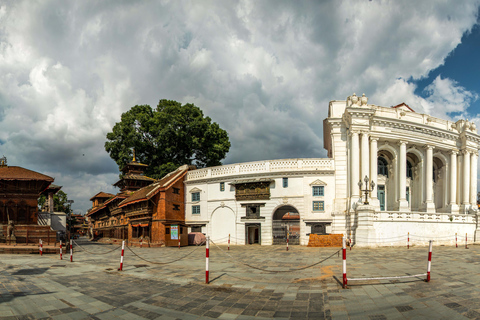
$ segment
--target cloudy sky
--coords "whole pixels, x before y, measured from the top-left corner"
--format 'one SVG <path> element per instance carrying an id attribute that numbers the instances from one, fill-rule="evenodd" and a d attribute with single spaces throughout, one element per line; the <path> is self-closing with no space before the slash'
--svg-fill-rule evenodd
<path id="1" fill-rule="evenodd" d="M 418 112 L 451 119 L 464 118 L 473 119 L 480 128 L 480 64 L 478 53 L 480 48 L 479 1 L 224 1 L 4 1 L 0 1 L 0 154 L 7 157 L 9 165 L 21 166 L 50 175 L 75 202 L 73 210 L 83 212 L 92 205 L 88 199 L 99 191 L 118 192 L 111 186 L 118 179 L 118 167 L 104 150 L 105 137 L 123 113 L 136 104 L 156 105 L 161 98 L 194 103 L 229 133 L 232 147 L 224 163 L 295 157 L 327 157 L 323 147 L 322 124 L 330 100 L 343 100 L 354 92 L 367 95 L 369 102 L 377 105 L 390 106 L 405 102 Z"/>

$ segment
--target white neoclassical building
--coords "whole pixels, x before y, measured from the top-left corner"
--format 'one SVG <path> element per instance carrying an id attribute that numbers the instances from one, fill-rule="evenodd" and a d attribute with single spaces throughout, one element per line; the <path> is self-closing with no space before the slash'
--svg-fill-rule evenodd
<path id="1" fill-rule="evenodd" d="M 479 241 L 480 232 L 477 205 L 477 164 L 480 139 L 475 124 L 466 120 L 448 121 L 417 113 L 405 104 L 389 107 L 370 105 L 366 96 L 358 97 L 354 94 L 345 101 L 330 101 L 328 115 L 324 122 L 324 146 L 328 153 L 327 159 L 288 159 L 252 162 L 213 167 L 190 171 L 185 179 L 186 193 L 186 222 L 191 231 L 202 231 L 214 240 L 225 243 L 230 235 L 232 244 L 259 243 L 265 245 L 284 243 L 288 231 L 291 244 L 308 244 L 309 233 L 346 235 L 359 245 L 381 245 L 402 244 L 409 233 L 414 243 L 433 239 L 440 242 L 453 242 L 457 233 L 461 239 L 467 234 L 472 241 Z"/>

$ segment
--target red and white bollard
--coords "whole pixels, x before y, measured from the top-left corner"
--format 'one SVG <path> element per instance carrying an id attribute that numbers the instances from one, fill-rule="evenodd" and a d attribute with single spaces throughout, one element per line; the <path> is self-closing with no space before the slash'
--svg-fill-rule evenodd
<path id="1" fill-rule="evenodd" d="M 349 242 L 349 248 L 351 252 L 352 246 L 352 240 L 350 237 Z"/>
<path id="2" fill-rule="evenodd" d="M 206 241 L 206 276 L 205 280 L 206 284 L 209 284 L 209 236 L 207 236 Z"/>
<path id="3" fill-rule="evenodd" d="M 42 257 L 43 254 L 43 243 L 41 239 L 39 241 L 39 252 Z"/>
<path id="4" fill-rule="evenodd" d="M 230 249 L 230 233 L 228 236 L 228 252 Z"/>
<path id="5" fill-rule="evenodd" d="M 455 235 L 455 238 L 456 248 L 458 248 L 457 236 L 457 232 Z"/>
<path id="6" fill-rule="evenodd" d="M 409 249 L 409 233 L 408 231 L 407 240 L 407 249 Z"/>
<path id="7" fill-rule="evenodd" d="M 63 260 L 62 249 L 62 240 L 60 240 L 60 248 L 59 246 L 60 250 L 60 260 Z"/>
<path id="8" fill-rule="evenodd" d="M 465 249 L 468 249 L 467 237 L 467 233 L 466 232 L 465 241 Z"/>
<path id="9" fill-rule="evenodd" d="M 427 275 L 426 282 L 429 282 L 430 280 L 431 261 L 432 255 L 432 248 L 433 240 L 430 240 L 429 243 L 428 264 L 427 265 Z"/>
<path id="10" fill-rule="evenodd" d="M 70 262 L 73 262 L 73 237 L 70 242 Z"/>
<path id="11" fill-rule="evenodd" d="M 289 249 L 289 232 L 287 232 L 286 247 L 286 251 L 290 250 Z"/>
<path id="12" fill-rule="evenodd" d="M 120 266 L 118 270 L 118 271 L 122 271 L 123 269 L 123 263 L 124 255 L 125 241 L 122 241 L 122 248 L 121 255 Z"/>
<path id="13" fill-rule="evenodd" d="M 343 281 L 343 288 L 346 288 L 347 286 L 346 266 L 346 238 L 344 237 L 342 238 L 343 246 Z"/>
<path id="14" fill-rule="evenodd" d="M 140 243 L 140 248 L 142 248 L 143 242 L 143 238 L 141 238 Z"/>

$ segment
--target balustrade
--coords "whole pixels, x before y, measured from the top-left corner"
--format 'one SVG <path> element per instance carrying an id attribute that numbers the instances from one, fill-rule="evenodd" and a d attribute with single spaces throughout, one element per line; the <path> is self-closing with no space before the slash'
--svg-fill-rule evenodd
<path id="1" fill-rule="evenodd" d="M 220 166 L 189 171 L 187 175 L 187 181 L 197 180 L 212 177 L 230 176 L 232 175 L 270 172 L 289 171 L 300 171 L 323 170 L 334 170 L 334 159 L 286 159 L 284 160 L 279 160 L 261 161 L 244 163 Z"/>

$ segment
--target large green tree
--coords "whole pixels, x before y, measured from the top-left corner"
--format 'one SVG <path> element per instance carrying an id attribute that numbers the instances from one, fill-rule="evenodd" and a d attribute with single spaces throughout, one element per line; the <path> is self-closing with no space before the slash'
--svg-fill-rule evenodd
<path id="1" fill-rule="evenodd" d="M 160 100 L 158 106 L 154 110 L 148 105 L 136 105 L 122 115 L 121 119 L 106 136 L 108 140 L 105 144 L 105 149 L 121 168 L 132 160 L 132 152 L 134 148 L 137 161 L 149 165 L 146 171 L 146 175 L 157 179 L 174 170 L 180 165 L 191 164 L 201 167 L 220 165 L 230 148 L 230 144 L 227 132 L 209 118 L 204 116 L 202 110 L 193 104 L 182 104 L 176 101 L 168 100 Z"/>
<path id="2" fill-rule="evenodd" d="M 64 192 L 61 190 L 59 191 L 53 195 L 54 207 L 54 211 L 59 212 L 72 213 L 71 205 L 68 201 L 68 195 Z M 42 207 L 47 200 L 45 195 L 42 194 L 38 199 L 38 203 L 39 207 Z"/>

